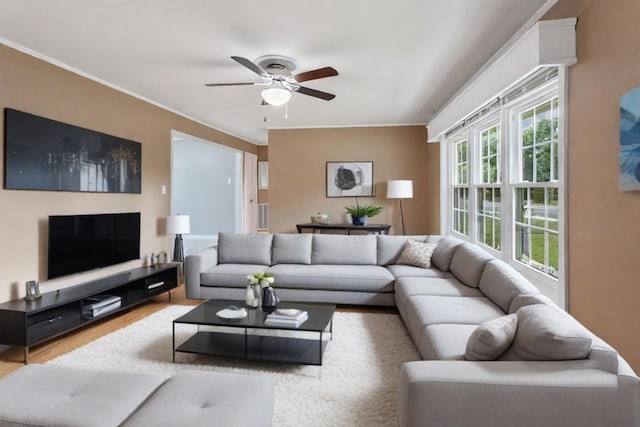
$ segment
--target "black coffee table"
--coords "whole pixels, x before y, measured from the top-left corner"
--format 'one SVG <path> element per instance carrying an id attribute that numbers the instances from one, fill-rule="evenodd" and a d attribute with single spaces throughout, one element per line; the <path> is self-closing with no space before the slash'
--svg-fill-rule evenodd
<path id="1" fill-rule="evenodd" d="M 220 318 L 216 315 L 217 312 L 230 306 L 245 307 L 244 301 L 226 300 L 207 300 L 189 312 L 173 321 L 173 362 L 175 363 L 175 352 L 180 352 L 267 361 L 314 365 L 322 365 L 323 354 L 328 342 L 323 340 L 323 335 L 327 333 L 332 334 L 333 316 L 336 306 L 332 304 L 279 303 L 277 308 L 294 308 L 308 311 L 309 318 L 298 327 L 264 324 L 267 313 L 260 309 L 247 309 L 248 314 L 244 319 L 231 320 Z M 175 324 L 190 324 L 198 326 L 198 331 L 183 343 L 176 347 L 175 336 Z M 260 334 L 254 330 L 287 331 L 281 336 Z M 226 327 L 215 331 L 201 330 L 205 327 Z M 309 332 L 317 333 L 318 339 L 309 339 Z"/>

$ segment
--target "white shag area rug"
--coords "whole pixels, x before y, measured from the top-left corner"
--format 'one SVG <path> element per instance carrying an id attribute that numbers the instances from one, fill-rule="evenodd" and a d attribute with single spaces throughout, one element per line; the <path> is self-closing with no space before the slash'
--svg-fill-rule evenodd
<path id="1" fill-rule="evenodd" d="M 51 364 L 98 369 L 153 373 L 169 377 L 180 370 L 201 370 L 271 376 L 275 384 L 274 426 L 397 426 L 396 393 L 401 364 L 406 361 L 419 360 L 419 355 L 399 316 L 394 314 L 337 312 L 334 316 L 333 336 L 324 353 L 323 367 L 260 362 L 176 353 L 176 364 L 172 363 L 172 321 L 194 307 L 175 305 L 153 314 L 131 325 L 100 338 L 76 350 L 52 360 Z M 196 331 L 194 325 L 177 324 L 176 329 L 176 343 L 181 343 Z"/>

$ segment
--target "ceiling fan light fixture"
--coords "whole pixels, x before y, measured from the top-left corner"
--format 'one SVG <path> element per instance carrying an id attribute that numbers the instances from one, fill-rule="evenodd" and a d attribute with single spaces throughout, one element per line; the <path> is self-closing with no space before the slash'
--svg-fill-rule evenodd
<path id="1" fill-rule="evenodd" d="M 280 106 L 286 104 L 290 99 L 292 95 L 290 91 L 282 87 L 270 87 L 260 92 L 265 102 L 271 105 L 276 106 Z"/>

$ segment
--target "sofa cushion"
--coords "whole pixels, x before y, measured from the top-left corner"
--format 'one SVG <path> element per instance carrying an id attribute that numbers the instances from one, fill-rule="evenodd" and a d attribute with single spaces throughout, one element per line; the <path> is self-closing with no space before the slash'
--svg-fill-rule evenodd
<path id="1" fill-rule="evenodd" d="M 469 286 L 478 287 L 482 273 L 487 262 L 495 258 L 479 246 L 465 242 L 457 248 L 450 265 L 450 270 L 460 281 Z"/>
<path id="2" fill-rule="evenodd" d="M 541 361 L 582 359 L 586 358 L 591 349 L 592 340 L 590 332 L 573 318 L 559 308 L 543 304 L 536 304 L 523 307 L 517 311 L 517 321 L 518 325 L 516 335 L 512 346 L 503 356 L 503 360 L 537 360 Z"/>
<path id="3" fill-rule="evenodd" d="M 513 299 L 516 295 L 528 293 L 533 294 L 538 293 L 537 288 L 533 285 L 512 267 L 502 260 L 493 259 L 487 262 L 480 278 L 479 287 L 483 294 L 489 298 L 506 312 L 509 312 L 511 303 Z"/>
<path id="4" fill-rule="evenodd" d="M 451 262 L 456 251 L 463 242 L 462 240 L 449 236 L 445 236 L 440 239 L 436 248 L 432 256 L 432 262 L 435 267 L 445 272 L 449 271 Z"/>
<path id="5" fill-rule="evenodd" d="M 218 236 L 218 264 L 254 264 L 271 265 L 271 249 L 273 234 L 249 234 L 227 233 L 221 232 Z"/>
<path id="6" fill-rule="evenodd" d="M 468 340 L 465 353 L 464 358 L 468 360 L 496 360 L 499 356 L 503 354 L 512 343 L 515 337 L 517 326 L 517 316 L 514 314 L 510 314 L 483 323 L 475 329 Z"/>
<path id="7" fill-rule="evenodd" d="M 466 346 L 470 336 L 478 325 L 460 324 L 438 324 L 436 325 L 429 325 L 423 328 L 418 340 L 417 345 L 423 359 L 428 360 L 463 360 Z"/>
<path id="8" fill-rule="evenodd" d="M 256 272 L 263 272 L 267 270 L 268 265 L 247 264 L 220 264 L 204 271 L 200 275 L 200 282 L 202 286 L 240 287 L 244 287 L 248 286 L 247 275 Z"/>
<path id="9" fill-rule="evenodd" d="M 129 372 L 123 372 L 81 369 L 61 366 L 32 364 L 21 368 L 0 379 L 0 426 L 86 426 L 109 427 L 121 425 L 165 380 L 164 376 Z"/>
<path id="10" fill-rule="evenodd" d="M 420 295 L 450 296 L 469 297 L 483 297 L 482 293 L 476 288 L 472 288 L 462 284 L 456 278 L 435 278 L 413 277 L 404 277 L 396 279 L 395 290 L 396 294 L 400 293 L 407 296 Z"/>
<path id="11" fill-rule="evenodd" d="M 531 294 L 520 294 L 515 296 L 512 301 L 509 308 L 509 313 L 515 313 L 521 308 L 528 305 L 539 304 L 545 304 L 556 307 L 556 305 L 551 299 L 540 293 L 536 292 Z"/>
<path id="12" fill-rule="evenodd" d="M 445 278 L 453 278 L 454 276 L 449 272 L 444 272 L 438 269 L 434 268 L 425 269 L 423 268 L 412 266 L 406 265 L 396 264 L 394 265 L 387 265 L 386 268 L 392 273 L 394 277 L 398 278 L 403 277 L 422 277 Z"/>
<path id="13" fill-rule="evenodd" d="M 485 297 L 434 296 L 430 295 L 416 295 L 409 298 L 407 305 L 407 318 L 405 322 L 411 324 L 412 328 L 435 324 L 471 324 L 478 325 L 484 322 L 505 315 L 498 307 Z"/>
<path id="14" fill-rule="evenodd" d="M 295 264 L 277 264 L 266 270 L 274 275 L 276 292 L 278 287 L 297 289 L 335 290 L 348 291 L 381 292 L 393 292 L 394 279 L 390 272 L 383 267 L 374 265 L 314 265 L 310 266 Z"/>
<path id="15" fill-rule="evenodd" d="M 336 235 L 328 235 L 314 234 L 312 245 L 312 264 L 343 265 L 376 265 L 377 257 L 376 235 L 358 235 L 354 236 Z"/>
<path id="16" fill-rule="evenodd" d="M 377 265 L 386 266 L 386 265 L 395 264 L 397 260 L 404 248 L 406 243 L 409 239 L 420 242 L 427 242 L 427 236 L 406 236 L 386 235 L 382 234 L 377 236 Z"/>
<path id="17" fill-rule="evenodd" d="M 619 356 L 616 350 L 600 338 L 592 333 L 591 332 L 592 343 L 591 350 L 586 358 L 593 361 L 598 369 L 601 369 L 614 374 L 618 374 L 619 366 Z"/>
<path id="18" fill-rule="evenodd" d="M 437 246 L 437 244 L 433 244 L 421 242 L 417 242 L 412 240 L 407 240 L 403 251 L 396 262 L 398 264 L 409 265 L 424 268 L 431 268 L 431 260 L 433 252 Z"/>
<path id="19" fill-rule="evenodd" d="M 272 425 L 274 397 L 272 380 L 265 375 L 250 375 L 197 371 L 180 371 L 168 380 L 157 392 L 153 394 L 140 410 L 134 414 L 123 427 L 172 426 L 208 426 L 219 425 L 240 427 L 245 426 L 267 427 Z"/>
<path id="20" fill-rule="evenodd" d="M 312 234 L 282 234 L 281 233 L 273 235 L 272 253 L 272 264 L 311 264 Z"/>

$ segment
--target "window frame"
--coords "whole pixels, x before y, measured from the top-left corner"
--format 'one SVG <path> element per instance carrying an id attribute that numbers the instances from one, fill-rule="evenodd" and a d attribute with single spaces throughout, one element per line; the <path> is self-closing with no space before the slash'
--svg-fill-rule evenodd
<path id="1" fill-rule="evenodd" d="M 471 203 L 470 199 L 471 193 L 470 182 L 472 174 L 470 156 L 471 156 L 468 132 L 461 132 L 451 137 L 451 145 L 453 154 L 450 158 L 450 169 L 452 172 L 451 178 L 450 195 L 451 207 L 450 205 L 449 216 L 451 227 L 451 233 L 461 238 L 468 238 L 471 232 L 471 227 L 470 212 L 469 208 Z M 467 209 L 456 209 L 455 205 L 456 201 L 456 189 L 467 189 L 467 197 L 466 199 Z M 465 234 L 455 229 L 456 220 L 455 219 L 459 212 L 466 212 L 467 220 L 466 227 L 468 234 Z M 458 154 L 458 147 L 462 142 L 466 143 L 466 163 L 459 163 Z M 458 167 L 462 164 L 466 164 L 466 182 L 459 183 Z"/>
<path id="2" fill-rule="evenodd" d="M 566 256 L 566 250 L 564 246 L 564 230 L 566 226 L 565 211 L 566 201 L 564 195 L 566 168 L 563 155 L 566 142 L 566 124 L 563 111 L 564 100 L 562 92 L 563 68 L 560 67 L 558 77 L 551 81 L 504 105 L 503 108 L 509 128 L 507 132 L 510 143 L 506 144 L 509 151 L 509 161 L 518 167 L 507 169 L 509 174 L 507 192 L 509 196 L 509 202 L 508 207 L 510 214 L 508 258 L 506 261 L 522 274 L 531 279 L 542 291 L 557 292 L 559 301 L 564 302 L 564 260 Z M 554 278 L 516 259 L 516 214 L 517 204 L 516 189 L 540 188 L 544 189 L 557 188 L 558 195 L 558 277 Z M 556 97 L 558 98 L 558 179 L 545 182 L 533 182 L 525 181 L 519 176 L 513 176 L 522 170 L 519 137 L 519 125 L 518 118 L 519 114 Z"/>
<path id="3" fill-rule="evenodd" d="M 473 213 L 474 221 L 474 238 L 472 241 L 497 256 L 501 256 L 504 247 L 503 240 L 504 208 L 502 200 L 504 196 L 504 178 L 503 174 L 504 166 L 503 161 L 504 157 L 503 130 L 504 126 L 502 122 L 502 118 L 499 110 L 488 115 L 479 121 L 470 125 L 470 131 L 473 135 L 474 159 L 474 166 L 477 165 L 477 171 L 471 184 L 473 188 L 475 213 Z M 498 249 L 479 240 L 478 233 L 480 228 L 478 221 L 480 215 L 478 201 L 479 203 L 478 193 L 480 189 L 500 189 L 501 206 L 500 229 L 501 229 L 500 240 Z M 484 182 L 483 171 L 483 159 L 482 132 L 497 126 L 498 128 L 498 149 L 497 153 L 498 165 L 498 171 L 497 182 L 493 183 L 488 182 Z"/>
<path id="4" fill-rule="evenodd" d="M 451 168 L 443 175 L 443 191 L 446 186 L 444 205 L 441 209 L 443 216 L 442 232 L 474 243 L 508 263 L 530 280 L 545 294 L 552 297 L 561 306 L 566 306 L 566 275 L 565 262 L 567 255 L 565 232 L 566 228 L 566 162 L 567 120 L 566 113 L 567 85 L 567 67 L 560 66 L 556 77 L 516 98 L 504 103 L 495 111 L 457 131 L 442 138 L 441 165 L 452 168 L 453 142 L 460 138 L 466 138 L 468 144 L 469 236 L 453 231 L 453 190 L 455 186 Z M 515 259 L 516 218 L 516 189 L 532 187 L 557 188 L 558 196 L 558 278 L 553 277 Z M 516 163 L 517 167 L 510 167 L 520 156 L 520 143 L 517 139 L 518 123 L 516 112 L 524 112 L 528 106 L 538 105 L 546 98 L 551 99 L 558 98 L 557 179 L 548 182 L 536 183 L 513 179 L 512 174 L 521 170 L 520 160 Z M 479 207 L 477 203 L 479 190 L 487 187 L 500 188 L 501 208 L 501 227 L 499 251 L 483 243 L 478 236 Z M 500 137 L 499 184 L 484 184 L 482 178 L 481 131 L 492 126 L 492 120 L 500 125 Z"/>

